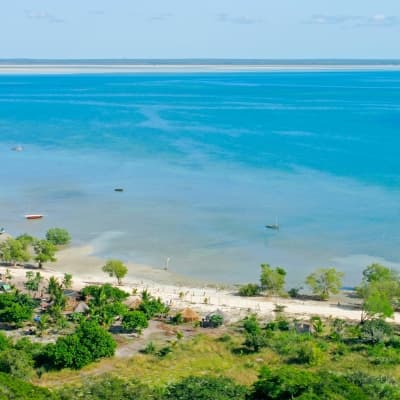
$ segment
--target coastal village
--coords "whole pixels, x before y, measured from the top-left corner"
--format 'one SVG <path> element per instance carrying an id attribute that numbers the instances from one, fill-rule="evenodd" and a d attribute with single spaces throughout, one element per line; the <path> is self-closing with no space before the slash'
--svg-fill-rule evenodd
<path id="1" fill-rule="evenodd" d="M 367 267 L 358 291 L 341 291 L 340 274 L 332 269 L 320 269 L 306 279 L 312 290 L 308 295 L 294 289 L 286 291 L 284 287 L 286 273 L 281 267 L 274 268 L 265 263 L 261 267 L 260 284 L 253 283 L 230 288 L 181 286 L 139 279 L 132 281 L 125 280 L 129 268 L 134 270 L 135 266 L 127 266 L 119 260 L 104 261 L 93 256 L 85 249 L 70 247 L 70 235 L 64 228 L 48 229 L 45 239 L 37 239 L 24 234 L 14 239 L 4 232 L 0 237 L 0 255 L 2 262 L 0 269 L 0 345 L 4 342 L 0 360 L 0 372 L 9 370 L 16 377 L 24 376 L 37 385 L 55 388 L 59 386 L 59 373 L 63 375 L 63 383 L 76 385 L 83 377 L 97 386 L 97 375 L 118 373 L 120 366 L 133 360 L 147 361 L 142 357 L 155 357 L 161 361 L 180 359 L 191 346 L 210 346 L 212 342 L 227 346 L 240 359 L 248 356 L 248 362 L 262 363 L 271 356 L 264 351 L 274 351 L 284 357 L 286 352 L 297 359 L 296 363 L 320 367 L 341 342 L 343 355 L 348 354 L 344 347 L 371 343 L 367 346 L 390 346 L 397 337 L 399 317 L 396 306 L 399 281 L 397 273 L 378 264 Z M 98 273 L 90 275 L 61 272 L 57 269 L 68 269 L 71 254 L 79 254 L 81 266 L 89 261 L 98 263 Z M 29 359 L 24 365 L 7 358 L 9 351 L 19 352 Z M 274 340 L 286 340 L 289 333 L 294 341 L 286 350 L 275 348 Z M 240 383 L 248 385 L 255 378 L 253 374 L 244 374 Z M 391 300 L 392 308 L 381 299 L 385 289 Z M 234 386 L 238 397 L 246 393 L 245 387 Z M 86 390 L 77 386 L 68 388 L 69 393 Z M 380 292 L 380 301 L 375 296 L 375 286 Z M 224 368 L 232 369 L 232 365 L 227 364 Z M 323 286 L 322 281 L 331 283 Z"/>

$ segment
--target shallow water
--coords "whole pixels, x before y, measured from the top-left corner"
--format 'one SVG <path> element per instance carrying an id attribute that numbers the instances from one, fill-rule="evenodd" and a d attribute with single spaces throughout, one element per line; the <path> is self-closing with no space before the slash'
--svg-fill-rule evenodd
<path id="1" fill-rule="evenodd" d="M 260 263 L 265 262 L 286 267 L 290 286 L 300 282 L 309 271 L 319 266 L 335 266 L 346 271 L 345 285 L 354 285 L 365 265 L 376 259 L 397 267 L 399 262 L 400 178 L 399 138 L 400 118 L 400 72 L 285 73 L 186 74 L 39 76 L 0 76 L 0 224 L 13 234 L 27 232 L 42 235 L 48 227 L 61 226 L 71 231 L 76 243 L 93 241 L 98 255 L 117 257 L 159 267 L 170 257 L 170 270 L 203 279 L 231 282 L 244 282 L 258 279 Z M 47 215 L 42 221 L 24 221 L 23 213 L 41 212 Z M 266 230 L 264 224 L 274 223 L 277 217 L 281 228 L 277 231 Z M 9 151 L 15 144 L 23 144 L 24 152 Z M 124 193 L 113 192 L 114 187 L 124 187 Z"/>

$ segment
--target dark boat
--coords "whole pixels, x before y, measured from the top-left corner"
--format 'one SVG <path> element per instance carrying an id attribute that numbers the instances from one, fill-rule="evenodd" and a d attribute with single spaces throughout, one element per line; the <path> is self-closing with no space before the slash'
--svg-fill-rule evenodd
<path id="1" fill-rule="evenodd" d="M 117 192 L 122 192 L 125 190 L 122 188 L 115 188 L 114 191 Z"/>
<path id="2" fill-rule="evenodd" d="M 266 228 L 275 230 L 279 230 L 279 226 L 277 218 L 276 217 L 276 221 L 275 224 L 269 224 L 265 225 Z"/>
<path id="3" fill-rule="evenodd" d="M 271 224 L 264 226 L 269 229 L 279 230 L 279 225 L 275 224 Z"/>

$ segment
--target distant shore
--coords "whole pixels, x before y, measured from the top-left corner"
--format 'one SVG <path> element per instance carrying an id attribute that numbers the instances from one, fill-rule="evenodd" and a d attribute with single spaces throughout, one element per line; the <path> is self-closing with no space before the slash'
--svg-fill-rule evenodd
<path id="1" fill-rule="evenodd" d="M 121 62 L 114 60 L 116 62 L 99 60 L 74 62 L 50 61 L 8 61 L 0 60 L 0 74 L 4 75 L 11 74 L 15 75 L 32 74 L 96 74 L 119 73 L 211 73 L 216 72 L 220 73 L 249 72 L 292 72 L 367 71 L 400 71 L 400 63 L 396 61 L 374 62 L 355 61 L 351 62 L 319 62 L 278 62 L 264 63 L 260 62 L 252 63 L 250 60 L 247 64 L 245 60 L 238 62 L 226 62 L 222 61 L 213 63 L 205 61 L 196 63 L 196 61 L 188 62 L 143 62 L 138 61 L 132 62 L 127 61 Z"/>

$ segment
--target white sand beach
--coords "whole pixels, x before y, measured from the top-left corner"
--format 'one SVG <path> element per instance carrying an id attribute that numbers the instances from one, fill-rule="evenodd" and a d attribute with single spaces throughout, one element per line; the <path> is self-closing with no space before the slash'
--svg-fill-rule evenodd
<path id="1" fill-rule="evenodd" d="M 0 64 L 0 74 L 6 75 L 43 74 L 91 74 L 124 73 L 218 73 L 224 72 L 228 73 L 241 72 L 294 72 L 337 71 L 400 71 L 400 65 L 396 64 L 384 63 L 381 64 L 355 63 L 342 64 L 338 63 L 320 63 L 278 64 L 272 63 L 258 64 L 246 63 L 236 64 L 227 62 L 227 63 L 210 64 L 204 63 L 178 63 L 174 64 L 164 63 L 117 63 L 103 63 L 93 60 L 93 62 L 81 63 L 32 63 L 27 62 L 15 63 L 12 62 Z"/>
<path id="2" fill-rule="evenodd" d="M 339 318 L 356 321 L 361 319 L 361 311 L 355 307 L 353 303 L 347 304 L 345 299 L 338 304 L 337 302 L 323 302 L 308 300 L 301 300 L 282 298 L 254 297 L 240 297 L 232 290 L 215 288 L 186 283 L 178 284 L 177 277 L 167 271 L 154 269 L 146 266 L 129 263 L 127 265 L 129 271 L 120 288 L 130 293 L 136 288 L 139 295 L 142 290 L 147 290 L 154 296 L 159 297 L 173 309 L 182 309 L 186 307 L 190 307 L 203 315 L 220 309 L 228 317 L 229 321 L 233 322 L 243 318 L 250 313 L 257 313 L 260 317 L 273 316 L 276 304 L 283 305 L 285 314 L 301 319 L 307 319 L 312 316 Z M 45 279 L 55 275 L 61 279 L 66 272 L 73 274 L 73 286 L 76 291 L 89 284 L 115 283 L 115 279 L 109 277 L 100 269 L 106 261 L 92 255 L 90 245 L 81 247 L 73 247 L 60 251 L 57 255 L 58 261 L 40 271 Z M 9 267 L 1 266 L 0 273 L 4 273 L 7 267 L 10 271 L 14 282 L 20 283 L 25 280 L 26 269 L 19 267 Z M 400 322 L 400 314 L 396 312 L 393 321 Z"/>

